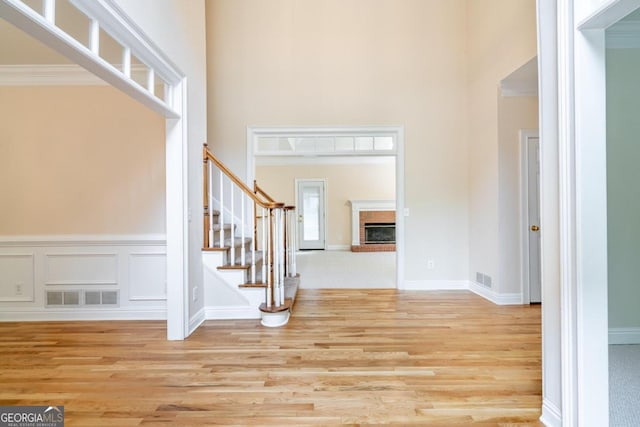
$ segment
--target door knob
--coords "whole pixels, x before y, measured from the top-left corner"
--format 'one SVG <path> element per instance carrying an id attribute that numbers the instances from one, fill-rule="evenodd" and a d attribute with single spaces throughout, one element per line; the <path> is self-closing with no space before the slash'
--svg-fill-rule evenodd
<path id="1" fill-rule="evenodd" d="M 539 226 L 535 225 L 533 225 L 530 227 L 531 231 L 539 231 Z"/>

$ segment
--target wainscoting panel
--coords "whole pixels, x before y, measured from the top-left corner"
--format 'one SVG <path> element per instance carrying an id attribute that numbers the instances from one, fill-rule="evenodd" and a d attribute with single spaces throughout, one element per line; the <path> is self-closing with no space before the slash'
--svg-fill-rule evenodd
<path id="1" fill-rule="evenodd" d="M 0 301 L 5 302 L 29 302 L 34 300 L 34 258 L 33 254 L 13 253 L 0 254 Z"/>
<path id="2" fill-rule="evenodd" d="M 46 273 L 45 283 L 48 285 L 117 285 L 118 267 L 117 253 L 96 254 L 90 253 L 74 253 L 54 254 L 46 253 L 46 265 L 45 269 Z"/>
<path id="3" fill-rule="evenodd" d="M 129 300 L 134 301 L 145 301 L 166 300 L 166 254 L 162 253 L 133 253 L 129 255 L 129 275 L 130 293 Z"/>
<path id="4" fill-rule="evenodd" d="M 135 236 L 0 236 L 0 321 L 42 320 L 166 319 L 166 241 L 164 236 Z M 75 304 L 58 304 L 47 303 L 47 291 L 78 296 Z"/>

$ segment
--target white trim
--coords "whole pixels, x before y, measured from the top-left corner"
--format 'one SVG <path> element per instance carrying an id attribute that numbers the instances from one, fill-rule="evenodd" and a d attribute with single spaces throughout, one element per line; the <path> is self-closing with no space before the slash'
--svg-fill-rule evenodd
<path id="1" fill-rule="evenodd" d="M 166 246 L 166 235 L 162 234 L 151 234 L 147 235 L 38 235 L 0 236 L 0 247 L 31 247 L 90 246 L 138 246 L 142 245 L 151 246 Z"/>
<path id="2" fill-rule="evenodd" d="M 573 146 L 574 136 L 574 42 L 574 9 L 571 1 L 558 2 L 558 41 L 557 45 L 558 67 L 558 103 L 559 205 L 560 271 L 561 319 L 560 323 L 561 333 L 562 417 L 563 425 L 572 426 L 579 424 L 578 412 L 579 402 L 578 384 L 577 325 L 576 311 L 577 297 L 575 274 L 575 176 Z"/>
<path id="3" fill-rule="evenodd" d="M 402 289 L 404 290 L 427 291 L 459 290 L 469 290 L 469 282 L 465 280 L 406 280 Z"/>
<path id="4" fill-rule="evenodd" d="M 592 12 L 587 16 L 580 20 L 577 26 L 578 31 L 591 30 L 604 30 L 614 24 L 640 7 L 638 0 L 609 0 L 605 1 L 601 1 L 602 5 L 596 10 Z"/>
<path id="5" fill-rule="evenodd" d="M 107 86 L 108 83 L 82 67 L 76 64 L 29 64 L 27 65 L 0 65 L 0 86 Z M 144 67 L 136 66 L 133 70 L 134 75 L 141 75 L 146 72 Z"/>
<path id="6" fill-rule="evenodd" d="M 79 309 L 75 308 L 61 309 L 44 308 L 38 309 L 27 309 L 21 308 L 3 307 L 0 313 L 0 321 L 14 322 L 15 321 L 92 321 L 115 320 L 166 320 L 166 307 L 141 308 L 121 309 Z"/>
<path id="7" fill-rule="evenodd" d="M 482 285 L 472 281 L 469 281 L 469 290 L 474 293 L 492 302 L 497 305 L 522 305 L 522 293 L 498 293 L 489 288 L 487 288 Z"/>
<path id="8" fill-rule="evenodd" d="M 396 214 L 396 283 L 398 289 L 403 289 L 405 285 L 405 250 L 404 246 L 405 240 L 405 216 L 409 216 L 405 209 L 405 196 L 404 191 L 405 187 L 404 130 L 403 126 L 332 126 L 328 127 L 247 127 L 246 137 L 247 157 L 247 182 L 252 183 L 255 177 L 256 160 L 254 154 L 256 137 L 264 135 L 272 135 L 293 134 L 302 132 L 308 134 L 322 135 L 322 133 L 343 135 L 347 132 L 361 132 L 367 135 L 373 134 L 395 136 L 396 188 L 396 211 L 403 214 Z"/>
<path id="9" fill-rule="evenodd" d="M 543 399 L 542 414 L 540 420 L 545 426 L 550 427 L 562 427 L 562 415 L 560 409 L 551 402 L 549 400 Z"/>
<path id="10" fill-rule="evenodd" d="M 260 319 L 260 312 L 256 307 L 248 306 L 224 306 L 218 307 L 212 306 L 204 307 L 206 320 L 222 320 L 245 319 Z"/>
<path id="11" fill-rule="evenodd" d="M 170 340 L 181 340 L 188 336 L 189 330 L 189 245 L 189 239 L 188 176 L 188 165 L 187 146 L 188 136 L 187 113 L 187 80 L 185 77 L 179 85 L 171 86 L 170 97 L 174 100 L 180 119 L 167 120 L 166 127 L 166 218 L 167 242 L 167 337 Z"/>
<path id="12" fill-rule="evenodd" d="M 608 341 L 610 345 L 629 344 L 640 344 L 640 327 L 636 327 L 632 328 L 609 328 L 608 333 Z"/>
<path id="13" fill-rule="evenodd" d="M 562 392 L 561 349 L 559 345 L 561 341 L 561 314 L 560 275 L 559 234 L 558 125 L 559 116 L 558 109 L 558 4 L 556 0 L 537 0 L 537 22 L 539 98 L 539 122 L 541 149 L 540 169 L 541 257 L 542 283 L 542 304 L 541 308 L 542 332 L 542 379 L 543 417 L 548 425 L 553 425 L 554 418 L 548 408 L 562 408 Z M 563 413 L 558 409 L 557 414 Z"/>
<path id="14" fill-rule="evenodd" d="M 189 330 L 188 335 L 190 335 L 200 326 L 206 321 L 206 315 L 205 308 L 201 308 L 199 311 L 192 316 L 189 322 Z"/>
<path id="15" fill-rule="evenodd" d="M 571 142 L 575 167 L 575 258 L 576 272 L 575 281 L 569 285 L 576 291 L 576 339 L 578 402 L 578 424 L 607 425 L 609 420 L 608 365 L 608 298 L 607 221 L 606 132 L 606 80 L 605 29 L 593 29 L 588 31 L 576 32 L 574 40 L 575 74 L 573 79 L 574 89 L 574 133 Z"/>
<path id="16" fill-rule="evenodd" d="M 529 259 L 529 234 L 528 211 L 529 206 L 528 177 L 528 149 L 529 139 L 536 138 L 540 139 L 538 130 L 522 130 L 519 132 L 520 142 L 520 190 L 521 194 L 520 207 L 520 221 L 521 243 L 521 261 L 522 285 L 521 289 L 522 295 L 522 304 L 530 304 Z"/>

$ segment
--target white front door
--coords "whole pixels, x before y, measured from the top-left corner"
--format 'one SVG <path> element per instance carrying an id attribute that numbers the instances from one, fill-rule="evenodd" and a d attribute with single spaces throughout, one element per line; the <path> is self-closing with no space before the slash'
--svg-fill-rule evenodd
<path id="1" fill-rule="evenodd" d="M 303 250 L 320 249 L 325 249 L 325 182 L 322 180 L 301 180 L 296 180 L 297 193 L 297 200 L 296 204 L 298 217 L 298 225 L 299 249 Z"/>
<path id="2" fill-rule="evenodd" d="M 526 145 L 527 147 L 527 163 L 528 209 L 527 213 L 529 266 L 528 270 L 529 292 L 529 299 L 530 303 L 541 303 L 541 250 L 540 227 L 540 177 L 539 156 L 540 150 L 539 137 L 528 137 Z"/>

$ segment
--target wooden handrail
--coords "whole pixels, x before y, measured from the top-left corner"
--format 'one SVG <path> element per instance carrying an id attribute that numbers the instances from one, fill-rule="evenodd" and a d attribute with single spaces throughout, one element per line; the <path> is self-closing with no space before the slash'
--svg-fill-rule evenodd
<path id="1" fill-rule="evenodd" d="M 254 192 L 256 195 L 260 195 L 267 199 L 270 202 L 275 202 L 275 200 L 269 195 L 258 185 L 256 180 L 254 180 Z"/>
<path id="2" fill-rule="evenodd" d="M 206 142 L 203 146 L 203 158 L 205 162 L 209 160 L 214 164 L 246 194 L 257 204 L 265 209 L 284 208 L 285 204 L 286 203 L 276 202 L 271 199 L 263 200 L 261 199 L 241 180 L 208 150 Z"/>

